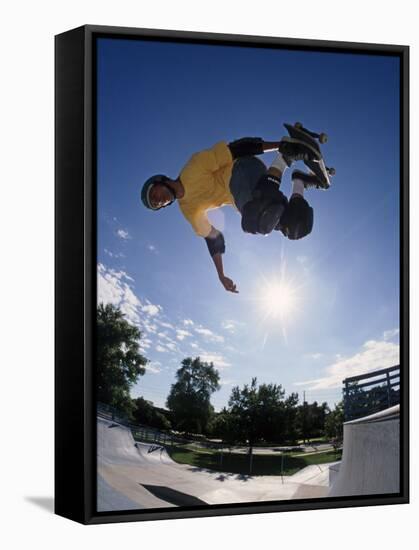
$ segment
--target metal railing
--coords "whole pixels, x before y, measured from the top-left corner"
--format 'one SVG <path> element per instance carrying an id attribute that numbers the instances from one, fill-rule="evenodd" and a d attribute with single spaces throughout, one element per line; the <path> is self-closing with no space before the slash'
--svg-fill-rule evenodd
<path id="1" fill-rule="evenodd" d="M 102 418 L 118 423 L 130 429 L 135 440 L 147 443 L 151 443 L 160 444 L 165 446 L 182 445 L 191 445 L 204 448 L 218 449 L 224 446 L 220 443 L 213 442 L 202 438 L 194 438 L 193 436 L 186 438 L 179 434 L 173 433 L 173 431 L 165 431 L 145 425 L 134 423 L 128 419 L 125 415 L 115 408 L 110 405 L 97 402 L 97 415 Z"/>
<path id="2" fill-rule="evenodd" d="M 349 377 L 343 380 L 343 397 L 345 422 L 380 411 L 400 403 L 400 365 L 375 371 L 362 375 Z"/>
<path id="3" fill-rule="evenodd" d="M 264 452 L 257 453 L 257 447 L 251 448 L 244 445 L 239 446 L 200 438 L 186 437 L 172 431 L 165 431 L 139 424 L 135 424 L 121 412 L 112 406 L 97 402 L 97 416 L 106 420 L 120 424 L 130 429 L 135 441 L 163 446 L 171 453 L 176 450 L 197 452 L 196 455 L 207 454 L 214 456 L 213 461 L 208 457 L 204 467 L 199 463 L 196 467 L 236 473 L 243 475 L 264 475 L 264 460 L 269 459 L 274 460 L 278 466 L 278 475 L 290 475 L 307 464 L 303 461 L 304 453 L 300 446 L 288 449 L 274 448 L 271 457 L 266 456 Z M 338 447 L 334 448 L 335 456 L 333 460 L 337 460 L 340 452 Z M 214 453 L 201 453 L 205 449 L 212 449 Z M 230 470 L 230 464 L 234 462 L 234 468 Z M 240 467 L 239 472 L 237 462 L 240 461 Z"/>

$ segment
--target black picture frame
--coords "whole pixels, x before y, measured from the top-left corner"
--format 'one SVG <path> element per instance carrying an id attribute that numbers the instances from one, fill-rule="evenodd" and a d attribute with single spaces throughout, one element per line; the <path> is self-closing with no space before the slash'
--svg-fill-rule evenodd
<path id="1" fill-rule="evenodd" d="M 56 157 L 55 176 L 55 320 L 55 513 L 84 524 L 88 524 L 289 511 L 409 503 L 409 495 L 409 47 L 405 46 L 250 36 L 86 25 L 57 35 L 55 39 L 55 153 Z M 94 367 L 96 291 L 96 167 L 95 163 L 96 131 L 95 102 L 96 95 L 95 70 L 95 44 L 98 37 L 110 37 L 212 44 L 229 44 L 298 50 L 399 56 L 400 60 L 400 143 L 401 223 L 400 240 L 400 359 L 401 431 L 400 494 L 332 498 L 226 505 L 112 512 L 96 512 L 96 405 L 94 397 Z"/>

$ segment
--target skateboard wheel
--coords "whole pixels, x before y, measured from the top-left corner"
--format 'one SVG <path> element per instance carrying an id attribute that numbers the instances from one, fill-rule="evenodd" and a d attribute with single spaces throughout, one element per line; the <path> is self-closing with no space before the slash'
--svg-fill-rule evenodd
<path id="1" fill-rule="evenodd" d="M 294 125 L 295 128 L 299 129 L 303 128 L 303 124 L 300 122 L 296 122 Z"/>
<path id="2" fill-rule="evenodd" d="M 323 144 L 327 142 L 328 141 L 328 137 L 327 134 L 324 133 L 320 133 L 319 136 L 319 142 Z"/>
<path id="3" fill-rule="evenodd" d="M 331 167 L 329 168 L 328 166 L 327 170 L 329 174 L 329 175 L 333 176 L 337 173 L 336 172 L 335 168 Z"/>

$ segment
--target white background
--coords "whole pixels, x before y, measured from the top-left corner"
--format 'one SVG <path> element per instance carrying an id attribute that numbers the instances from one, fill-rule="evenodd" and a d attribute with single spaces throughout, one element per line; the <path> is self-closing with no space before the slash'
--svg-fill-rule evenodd
<path id="1" fill-rule="evenodd" d="M 56 2 L 38 0 L 4 2 L 1 9 L 0 150 L 1 216 L 1 375 L 0 380 L 2 413 L 0 426 L 1 470 L 0 501 L 0 542 L 4 548 L 70 548 L 99 546 L 103 549 L 131 547 L 208 548 L 231 546 L 238 548 L 278 547 L 303 548 L 371 548 L 390 549 L 407 544 L 410 538 L 417 539 L 418 503 L 417 496 L 418 476 L 416 466 L 412 464 L 412 505 L 180 520 L 84 527 L 52 514 L 53 478 L 53 97 L 53 35 L 86 23 L 152 28 L 403 44 L 411 45 L 411 116 L 412 128 L 411 227 L 412 345 L 412 460 L 418 457 L 416 385 L 416 344 L 413 337 L 417 322 L 417 263 L 416 240 L 418 224 L 414 209 L 418 203 L 417 180 L 417 58 L 418 34 L 413 1 L 388 1 L 266 0 L 262 2 L 215 0 L 208 2 L 175 1 L 145 2 L 118 0 Z M 269 85 L 269 74 L 261 87 Z"/>

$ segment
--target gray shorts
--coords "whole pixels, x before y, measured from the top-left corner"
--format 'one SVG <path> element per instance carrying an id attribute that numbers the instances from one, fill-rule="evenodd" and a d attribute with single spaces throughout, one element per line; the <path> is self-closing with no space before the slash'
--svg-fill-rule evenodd
<path id="1" fill-rule="evenodd" d="M 236 207 L 241 212 L 244 205 L 252 199 L 252 193 L 258 181 L 262 175 L 266 173 L 267 169 L 266 165 L 258 158 L 254 156 L 247 156 L 235 160 L 233 167 L 230 183 L 230 190 L 235 202 Z"/>

